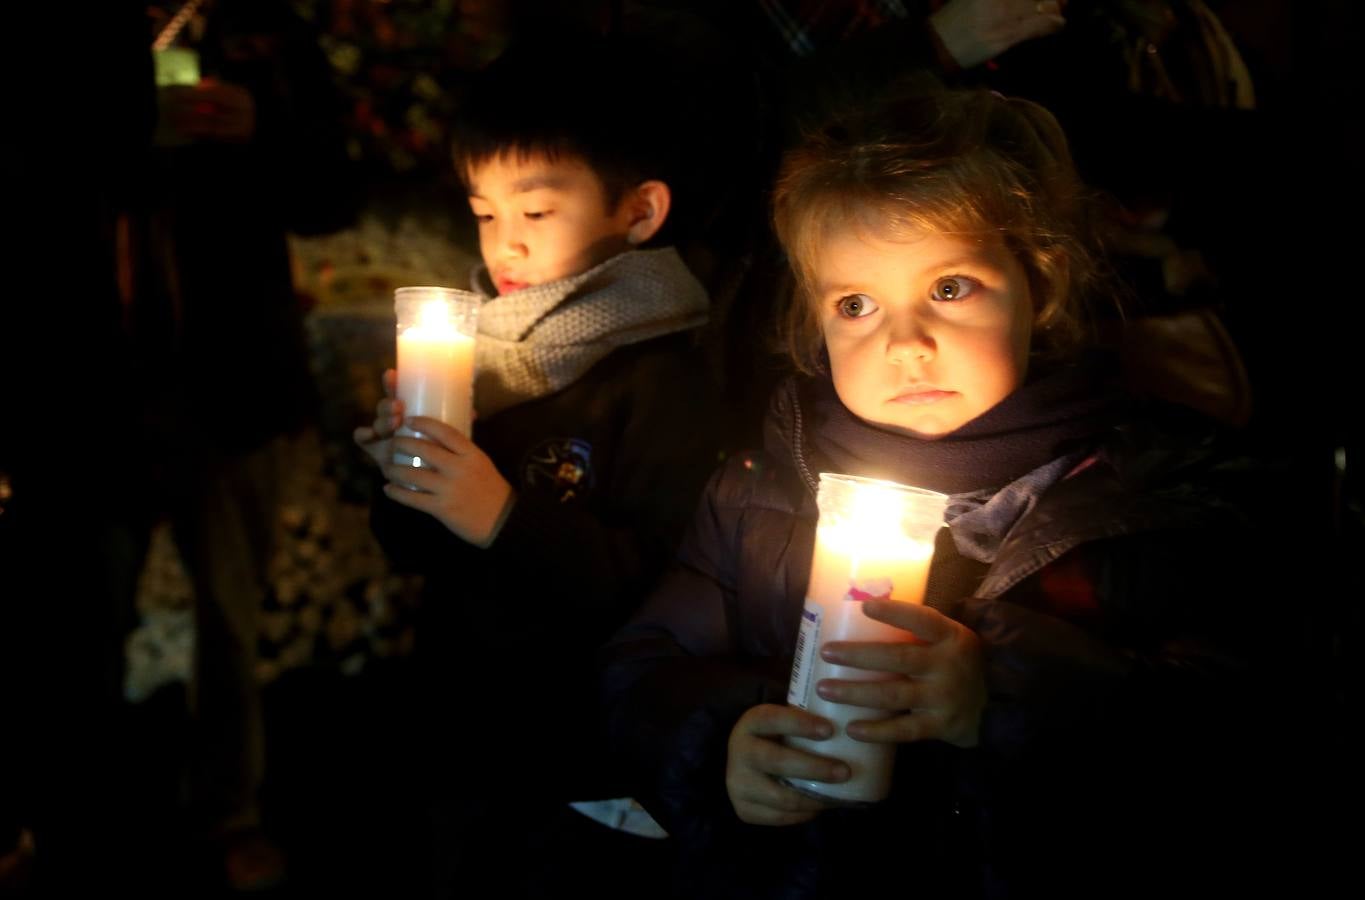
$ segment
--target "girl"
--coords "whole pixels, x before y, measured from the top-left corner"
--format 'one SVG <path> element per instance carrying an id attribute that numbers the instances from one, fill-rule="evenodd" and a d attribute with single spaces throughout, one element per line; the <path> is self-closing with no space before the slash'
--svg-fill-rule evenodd
<path id="1" fill-rule="evenodd" d="M 1124 891 L 1189 867 L 1194 836 L 1207 863 L 1209 810 L 1235 808 L 1211 778 L 1240 670 L 1226 608 L 1238 596 L 1220 559 L 1243 542 L 1242 519 L 1223 489 L 1236 482 L 1210 448 L 1130 410 L 1086 343 L 1084 304 L 1100 293 L 1083 192 L 1054 119 L 1038 106 L 979 91 L 896 97 L 827 127 L 786 157 L 775 195 L 775 222 L 800 287 L 787 321 L 788 344 L 803 373 L 779 388 L 767 420 L 765 453 L 735 458 L 712 480 L 674 570 L 608 650 L 604 685 L 614 742 L 643 802 L 680 844 L 679 895 L 855 896 L 898 879 L 920 896 Z M 923 606 L 868 600 L 865 614 L 914 634 L 910 644 L 827 644 L 826 660 L 896 676 L 873 684 L 827 679 L 816 687 L 825 698 L 892 714 L 849 726 L 850 737 L 899 745 L 892 798 L 870 810 L 838 809 L 786 786 L 782 777 L 838 782 L 849 776 L 843 763 L 786 746 L 783 737 L 829 738 L 832 723 L 784 703 L 813 547 L 819 471 L 888 479 L 952 495 Z"/>

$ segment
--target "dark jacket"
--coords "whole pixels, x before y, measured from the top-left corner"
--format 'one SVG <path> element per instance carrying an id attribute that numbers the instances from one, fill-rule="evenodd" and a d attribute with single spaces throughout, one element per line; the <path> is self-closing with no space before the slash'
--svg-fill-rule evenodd
<path id="1" fill-rule="evenodd" d="M 529 754 L 541 758 L 526 766 L 518 780 L 574 801 L 605 791 L 599 770 L 603 753 L 594 728 L 594 650 L 623 623 L 668 564 L 721 448 L 713 417 L 713 391 L 688 331 L 616 349 L 565 390 L 517 405 L 476 423 L 473 437 L 515 489 L 518 497 L 494 543 L 485 551 L 463 542 L 433 518 L 386 500 L 378 501 L 373 517 L 376 534 L 395 565 L 426 575 L 417 644 L 438 718 L 461 732 L 468 722 L 500 736 L 494 760 L 483 759 L 488 747 L 472 751 L 484 765 L 520 766 Z M 545 741 L 569 759 L 561 765 L 544 765 Z"/>
<path id="2" fill-rule="evenodd" d="M 1235 497 L 1246 471 L 1188 435 L 1177 439 L 1151 424 L 1130 424 L 1103 435 L 1094 464 L 1051 488 L 1010 532 L 991 566 L 961 557 L 945 529 L 938 540 L 926 601 L 974 630 L 983 640 L 989 691 L 979 747 L 967 751 L 931 741 L 901 747 L 892 798 L 870 811 L 828 811 L 806 826 L 774 830 L 739 823 L 723 787 L 726 745 L 734 721 L 755 703 L 783 703 L 815 537 L 814 474 L 824 467 L 801 438 L 800 395 L 793 382 L 779 391 L 767 426 L 766 452 L 733 459 L 712 479 L 672 573 L 605 652 L 604 685 L 611 741 L 637 795 L 682 846 L 681 896 L 851 896 L 887 883 L 892 867 L 904 866 L 916 894 L 974 896 L 1085 892 L 1102 876 L 1101 894 L 1157 882 L 1207 850 L 1206 827 L 1239 784 L 1225 754 L 1245 725 L 1247 674 L 1243 660 L 1254 597 L 1235 585 L 1249 532 Z M 869 864 L 862 877 L 849 862 Z"/>

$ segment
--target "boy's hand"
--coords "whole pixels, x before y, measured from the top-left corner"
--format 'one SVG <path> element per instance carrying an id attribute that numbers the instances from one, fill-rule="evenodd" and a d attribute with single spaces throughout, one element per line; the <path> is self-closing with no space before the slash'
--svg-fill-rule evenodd
<path id="1" fill-rule="evenodd" d="M 819 695 L 830 701 L 902 713 L 884 720 L 850 722 L 846 732 L 855 739 L 869 742 L 902 743 L 936 738 L 963 748 L 976 746 L 987 694 L 980 640 L 972 630 L 928 606 L 891 601 L 865 601 L 864 614 L 915 634 L 916 641 L 907 643 L 831 642 L 820 650 L 826 661 L 868 670 L 893 673 L 903 677 L 873 683 L 824 678 L 816 685 Z"/>
<path id="2" fill-rule="evenodd" d="M 396 397 L 396 370 L 388 369 L 383 374 L 382 379 L 385 397 L 378 402 L 373 427 L 357 427 L 353 433 L 354 442 L 377 464 L 382 466 L 392 461 L 393 451 L 391 441 L 397 428 L 401 423 L 404 411 L 402 401 Z"/>
<path id="3" fill-rule="evenodd" d="M 500 526 L 504 509 L 513 498 L 513 489 L 497 470 L 489 457 L 468 438 L 447 424 L 431 418 L 419 416 L 407 420 L 407 425 L 431 439 L 401 436 L 392 438 L 392 446 L 400 452 L 421 458 L 422 467 L 416 468 L 386 460 L 380 465 L 390 483 L 383 486 L 385 494 L 397 502 L 432 515 L 463 540 L 480 547 L 487 547 L 492 543 Z"/>
<path id="4" fill-rule="evenodd" d="M 846 780 L 851 774 L 845 763 L 785 746 L 777 738 L 789 735 L 821 740 L 834 734 L 830 721 L 798 708 L 765 703 L 751 708 L 736 722 L 729 739 L 726 772 L 727 793 L 739 818 L 746 823 L 766 825 L 791 825 L 808 821 L 829 805 L 799 792 L 775 779 L 782 776 L 836 783 Z"/>

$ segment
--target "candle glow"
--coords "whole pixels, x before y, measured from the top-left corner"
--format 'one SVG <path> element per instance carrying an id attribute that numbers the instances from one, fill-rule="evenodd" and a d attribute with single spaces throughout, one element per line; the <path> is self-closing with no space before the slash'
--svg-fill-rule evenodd
<path id="1" fill-rule="evenodd" d="M 475 336 L 474 332 L 478 307 L 478 295 L 441 288 L 401 288 L 396 292 L 398 317 L 397 358 L 397 397 L 403 401 L 406 416 L 426 416 L 448 423 L 466 436 L 471 434 Z M 395 461 L 416 467 L 422 466 L 422 459 L 395 452 Z M 402 435 L 421 436 L 405 425 L 397 430 Z"/>
<path id="2" fill-rule="evenodd" d="M 819 648 L 829 641 L 906 642 L 914 639 L 908 632 L 865 616 L 861 601 L 873 599 L 922 604 L 933 554 L 933 538 L 941 524 L 946 496 L 885 482 L 821 474 L 820 519 L 787 702 L 832 721 L 836 734 L 825 742 L 788 737 L 787 744 L 818 755 L 840 759 L 849 765 L 852 777 L 839 784 L 787 778 L 792 787 L 824 798 L 847 803 L 869 803 L 885 798 L 890 788 L 895 745 L 856 741 L 845 733 L 849 721 L 885 718 L 892 713 L 826 701 L 815 692 L 816 683 L 827 678 L 861 681 L 891 680 L 899 676 L 827 663 L 819 655 Z"/>

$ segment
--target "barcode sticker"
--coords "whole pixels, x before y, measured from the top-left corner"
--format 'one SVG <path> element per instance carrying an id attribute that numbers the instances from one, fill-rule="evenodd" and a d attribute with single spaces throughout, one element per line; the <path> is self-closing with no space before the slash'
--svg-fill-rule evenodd
<path id="1" fill-rule="evenodd" d="M 788 695 L 788 704 L 804 709 L 808 708 L 811 677 L 815 661 L 815 654 L 819 646 L 819 638 L 822 612 L 818 606 L 806 605 L 803 611 L 796 647 Z"/>

